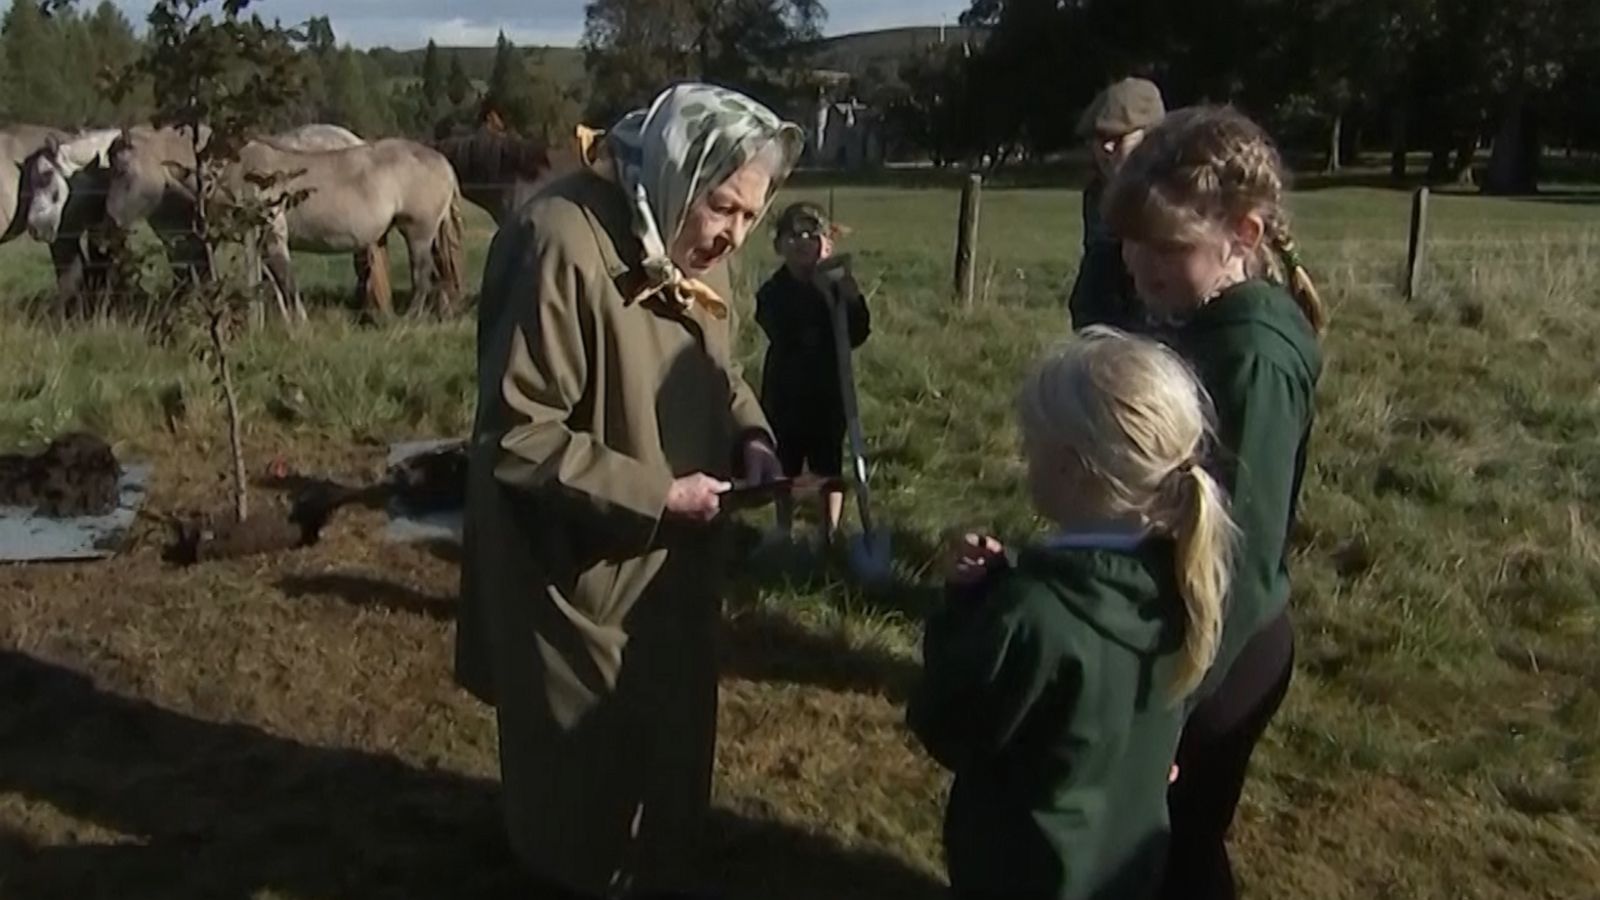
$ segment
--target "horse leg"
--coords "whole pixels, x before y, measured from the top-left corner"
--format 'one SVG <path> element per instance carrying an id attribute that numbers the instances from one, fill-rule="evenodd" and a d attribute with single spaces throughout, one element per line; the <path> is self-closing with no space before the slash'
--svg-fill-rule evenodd
<path id="1" fill-rule="evenodd" d="M 277 256 L 288 287 L 286 296 L 292 304 L 295 318 L 300 323 L 308 322 L 308 314 L 300 291 L 292 273 L 287 217 L 281 213 L 274 220 L 272 224 L 269 260 Z"/>
<path id="2" fill-rule="evenodd" d="M 85 260 L 77 239 L 58 237 L 50 246 L 50 253 L 57 278 L 57 301 L 63 318 L 69 318 L 83 311 L 83 287 Z"/>
<path id="3" fill-rule="evenodd" d="M 247 237 L 242 246 L 244 280 L 250 293 L 249 302 L 251 328 L 257 330 L 265 327 L 266 319 L 265 299 L 262 295 L 261 286 L 265 264 L 263 259 L 259 240 L 253 237 Z M 276 295 L 277 289 L 275 281 L 270 284 Z"/>
<path id="4" fill-rule="evenodd" d="M 433 302 L 434 287 L 433 282 L 432 236 L 420 234 L 414 230 L 406 233 L 406 237 L 412 281 L 412 295 L 411 312 L 418 314 L 426 310 Z"/>
<path id="5" fill-rule="evenodd" d="M 286 244 L 276 241 L 265 249 L 264 257 L 266 267 L 276 290 L 280 313 L 286 325 L 293 325 L 296 318 L 305 321 L 305 309 L 299 296 L 292 269 L 291 258 Z M 292 317 L 290 310 L 291 302 L 296 310 Z"/>

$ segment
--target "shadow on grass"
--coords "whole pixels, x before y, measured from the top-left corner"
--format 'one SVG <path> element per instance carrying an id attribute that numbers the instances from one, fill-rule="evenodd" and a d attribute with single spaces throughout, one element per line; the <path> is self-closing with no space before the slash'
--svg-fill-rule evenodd
<path id="1" fill-rule="evenodd" d="M 543 896 L 526 882 L 506 847 L 493 783 L 440 770 L 416 768 L 388 756 L 358 750 L 312 747 L 243 725 L 208 722 L 100 689 L 80 673 L 20 653 L 3 651 L 0 658 L 0 789 L 130 837 L 112 843 L 39 845 L 14 821 L 0 827 L 0 866 L 7 895 L 43 900 L 97 897 L 238 900 L 257 896 L 414 898 Z M 730 898 L 936 898 L 942 888 L 929 877 L 885 856 L 842 849 L 831 841 L 793 828 L 723 812 L 714 821 L 707 869 Z"/>
<path id="2" fill-rule="evenodd" d="M 277 588 L 285 595 L 296 598 L 319 596 L 334 598 L 355 606 L 420 616 L 440 621 L 453 621 L 456 611 L 454 599 L 427 594 L 404 585 L 356 572 L 333 572 L 321 574 L 284 576 L 277 583 Z"/>
<path id="3" fill-rule="evenodd" d="M 915 663 L 883 650 L 852 647 L 839 637 L 815 632 L 780 614 L 758 609 L 731 609 L 722 628 L 720 646 L 720 671 L 749 681 L 805 684 L 835 691 L 879 695 L 896 702 L 906 699 L 919 671 Z"/>
<path id="4" fill-rule="evenodd" d="M 889 650 L 853 642 L 841 630 L 817 630 L 783 613 L 781 603 L 763 602 L 763 594 L 804 596 L 808 604 L 819 605 L 844 621 L 858 621 L 870 628 L 874 619 L 898 618 L 914 630 L 938 601 L 943 589 L 915 577 L 917 567 L 935 552 L 923 538 L 906 531 L 891 534 L 896 576 L 888 583 L 867 585 L 855 578 L 842 550 L 818 552 L 802 546 L 759 547 L 760 533 L 741 522 L 736 541 L 738 551 L 727 591 L 720 665 L 724 673 L 748 680 L 805 684 L 832 690 L 880 695 L 895 701 L 904 700 L 920 671 L 914 661 Z"/>

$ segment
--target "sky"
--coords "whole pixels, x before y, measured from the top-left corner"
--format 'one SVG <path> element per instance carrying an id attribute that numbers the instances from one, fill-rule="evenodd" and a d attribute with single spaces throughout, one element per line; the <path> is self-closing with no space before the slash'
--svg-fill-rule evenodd
<path id="1" fill-rule="evenodd" d="M 520 46 L 575 46 L 583 33 L 585 0 L 258 0 L 250 7 L 268 21 L 276 17 L 286 25 L 327 14 L 340 41 L 361 48 L 389 46 L 401 49 L 422 47 L 430 38 L 443 46 L 491 46 L 500 30 Z M 910 25 L 939 25 L 942 17 L 951 25 L 970 5 L 970 0 L 833 0 L 824 4 L 830 12 L 822 30 L 829 35 Z M 133 22 L 141 26 L 151 4 L 137 0 L 115 0 Z"/>

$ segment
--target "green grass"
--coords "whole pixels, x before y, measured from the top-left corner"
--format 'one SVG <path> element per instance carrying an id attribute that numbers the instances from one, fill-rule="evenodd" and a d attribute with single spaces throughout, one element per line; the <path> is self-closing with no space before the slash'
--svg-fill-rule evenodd
<path id="1" fill-rule="evenodd" d="M 1298 228 L 1334 310 L 1294 564 L 1299 666 L 1290 698 L 1260 753 L 1236 832 L 1249 897 L 1401 898 L 1592 897 L 1600 876 L 1600 398 L 1600 223 L 1596 205 L 1437 196 L 1424 294 L 1409 305 L 1398 298 L 1409 197 L 1381 190 L 1328 188 L 1296 196 Z M 420 550 L 380 544 L 373 514 L 340 521 L 326 544 L 295 554 L 184 571 L 162 567 L 152 524 L 123 558 L 102 565 L 2 570 L 0 690 L 38 699 L 0 712 L 0 891 L 17 896 L 285 897 L 478 895 L 505 887 L 513 876 L 496 839 L 492 718 L 448 683 L 454 565 Z M 934 591 L 928 561 L 941 532 L 959 525 L 1021 537 L 1037 526 L 1021 492 L 1010 395 L 1028 361 L 1067 334 L 1060 306 L 1080 246 L 1076 192 L 992 189 L 983 199 L 978 301 L 958 309 L 947 293 L 956 191 L 839 187 L 832 196 L 874 311 L 874 336 L 858 357 L 865 419 L 902 584 L 866 592 L 832 569 L 774 561 L 746 568 L 729 606 L 713 876 L 733 897 L 936 897 L 942 774 L 918 755 L 900 725 L 899 701 L 914 670 L 919 615 Z M 244 344 L 238 365 L 253 467 L 273 456 L 352 479 L 377 473 L 387 440 L 466 430 L 473 392 L 471 323 L 363 328 L 329 308 L 299 340 L 269 331 Z M 0 445 L 37 441 L 68 427 L 92 427 L 160 466 L 152 505 L 161 512 L 221 502 L 219 414 L 203 367 L 114 321 L 65 328 L 11 309 L 0 313 Z M 46 285 L 43 249 L 20 241 L 0 249 L 15 294 Z M 348 289 L 348 259 L 301 260 L 303 278 L 328 295 Z M 167 431 L 159 397 L 176 384 L 188 399 L 190 418 Z M 746 288 L 773 263 L 760 240 L 740 261 Z M 739 344 L 749 372 L 759 371 L 760 338 L 747 328 Z M 488 226 L 473 219 L 475 272 Z M 827 203 L 826 187 L 786 194 Z"/>

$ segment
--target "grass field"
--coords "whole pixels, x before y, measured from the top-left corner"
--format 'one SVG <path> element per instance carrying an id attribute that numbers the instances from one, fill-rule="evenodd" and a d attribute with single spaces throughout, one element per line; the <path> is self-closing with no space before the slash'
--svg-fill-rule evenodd
<path id="1" fill-rule="evenodd" d="M 1295 562 L 1299 665 L 1292 693 L 1260 754 L 1235 837 L 1249 896 L 1259 898 L 1594 898 L 1600 873 L 1600 202 L 1435 198 L 1429 281 L 1417 302 L 1397 299 L 1409 200 L 1378 189 L 1324 188 L 1296 197 L 1304 248 L 1323 279 L 1334 315 Z M 264 898 L 513 896 L 517 884 L 496 817 L 493 716 L 450 684 L 454 564 L 448 554 L 380 543 L 376 512 L 338 521 L 323 544 L 296 554 L 177 571 L 160 562 L 161 529 L 145 523 L 123 557 L 103 564 L 0 568 L 0 896 L 23 898 Z M 730 898 L 915 898 L 939 896 L 938 825 L 944 780 L 903 731 L 900 702 L 915 670 L 919 614 L 934 594 L 930 549 L 949 526 L 984 526 L 1020 538 L 1036 527 L 1020 492 L 1009 396 L 1028 360 L 1067 333 L 1059 302 L 1077 260 L 1078 196 L 1070 191 L 992 190 L 983 203 L 979 301 L 963 310 L 946 299 L 955 192 L 840 186 L 833 196 L 874 308 L 875 334 L 859 357 L 866 421 L 902 578 L 893 590 L 865 593 L 833 570 L 747 565 L 727 612 L 716 824 L 706 870 Z M 329 309 L 298 342 L 268 332 L 249 341 L 238 364 L 253 468 L 280 454 L 301 470 L 352 478 L 376 475 L 388 440 L 464 432 L 473 395 L 471 323 L 361 328 Z M 121 456 L 156 461 L 155 510 L 221 505 L 225 451 L 217 406 L 200 365 L 115 323 L 64 328 L 8 307 L 0 313 L 0 447 L 83 426 L 113 436 Z M 19 296 L 47 283 L 43 249 L 19 242 L 0 249 L 0 267 Z M 347 283 L 347 260 L 304 261 L 308 279 L 329 288 Z M 176 383 L 188 396 L 189 418 L 168 431 L 158 397 Z M 755 246 L 743 258 L 746 283 L 771 264 L 769 247 Z M 474 219 L 473 271 L 478 271 L 489 228 Z M 751 328 L 740 344 L 753 373 L 761 344 Z M 790 193 L 827 201 L 824 188 Z"/>

